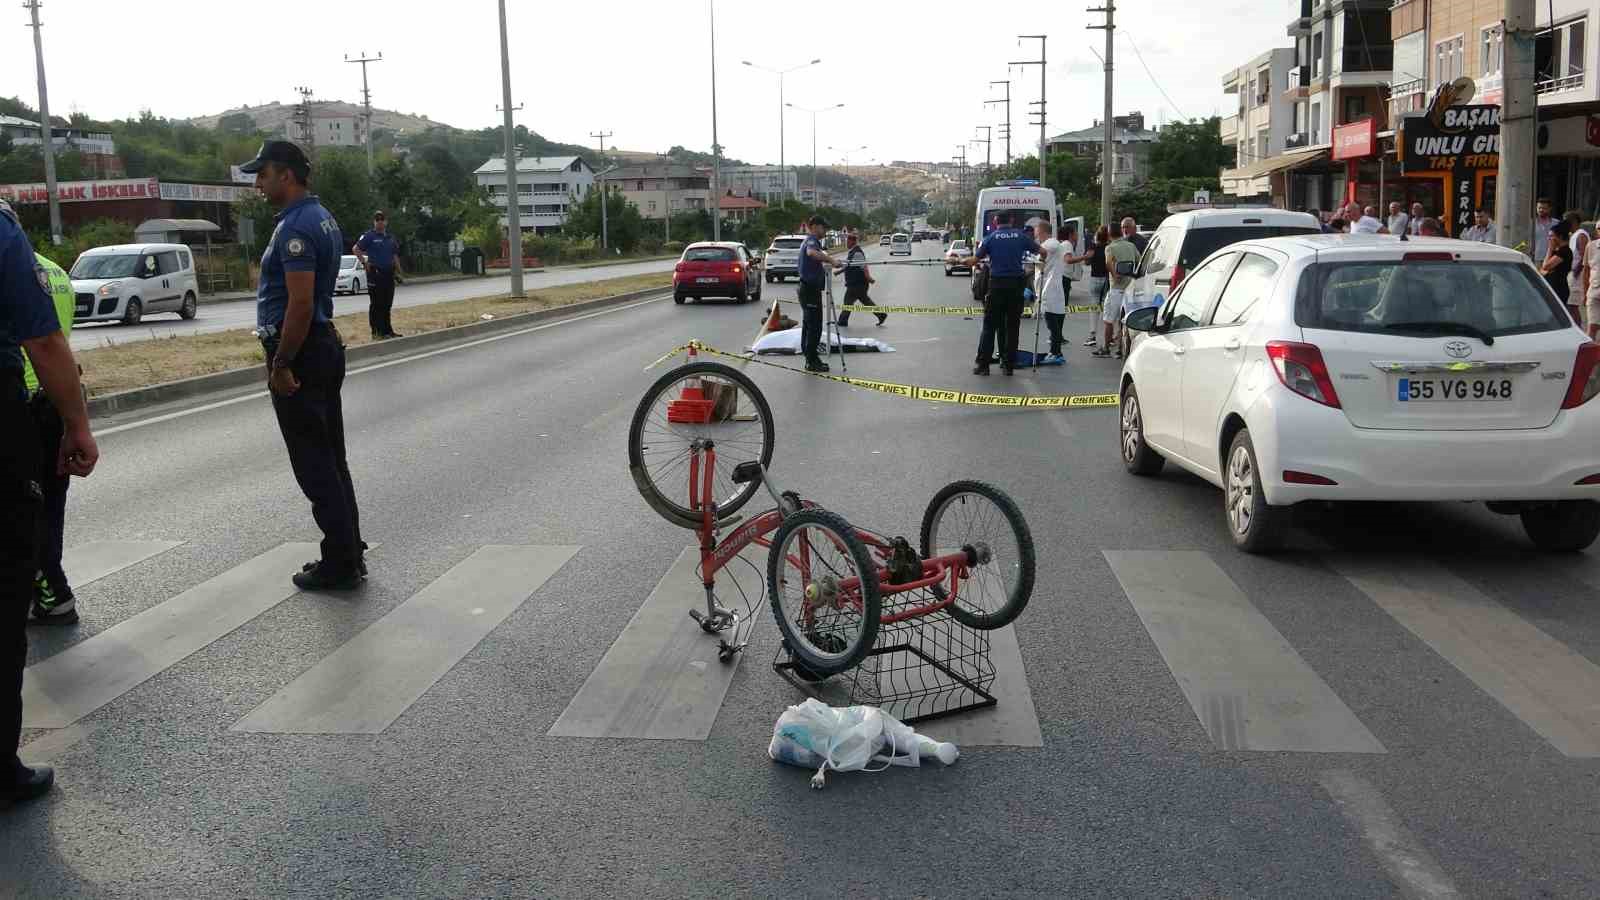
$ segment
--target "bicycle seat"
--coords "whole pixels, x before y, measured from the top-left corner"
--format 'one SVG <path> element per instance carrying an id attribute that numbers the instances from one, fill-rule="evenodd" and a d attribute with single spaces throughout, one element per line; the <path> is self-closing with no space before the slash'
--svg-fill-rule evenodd
<path id="1" fill-rule="evenodd" d="M 763 476 L 763 471 L 761 463 L 755 459 L 737 464 L 734 468 L 731 477 L 731 481 L 736 484 L 744 484 L 749 483 L 760 484 Z"/>

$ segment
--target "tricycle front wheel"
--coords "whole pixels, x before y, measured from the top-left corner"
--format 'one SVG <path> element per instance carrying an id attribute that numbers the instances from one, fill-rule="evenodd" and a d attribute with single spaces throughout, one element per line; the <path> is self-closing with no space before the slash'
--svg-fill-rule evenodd
<path id="1" fill-rule="evenodd" d="M 967 551 L 977 558 L 960 584 L 955 601 L 946 609 L 955 620 L 969 627 L 984 630 L 998 629 L 1014 621 L 1029 602 L 1035 578 L 1035 549 L 1028 525 L 1016 503 L 1001 489 L 979 481 L 957 481 L 941 489 L 929 503 L 921 524 L 921 555 L 925 559 Z M 945 586 L 933 586 L 929 590 L 942 601 L 948 595 Z"/>
<path id="2" fill-rule="evenodd" d="M 768 586 L 774 613 L 786 644 L 800 669 L 813 681 L 842 672 L 858 664 L 873 646 L 880 622 L 881 601 L 876 566 L 863 542 L 842 516 L 819 509 L 809 509 L 787 516 L 773 538 L 768 563 Z"/>

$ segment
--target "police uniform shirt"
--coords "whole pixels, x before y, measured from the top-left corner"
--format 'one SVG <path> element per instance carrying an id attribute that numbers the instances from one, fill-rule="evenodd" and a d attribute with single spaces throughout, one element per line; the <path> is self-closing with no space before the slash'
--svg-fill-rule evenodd
<path id="1" fill-rule="evenodd" d="M 75 299 L 69 276 L 61 267 L 42 255 L 35 253 L 35 263 L 46 275 L 60 329 L 65 335 L 70 335 L 75 316 Z M 24 374 L 25 386 L 30 393 L 40 388 L 40 383 L 29 359 L 24 351 L 25 370 Z"/>
<path id="2" fill-rule="evenodd" d="M 316 195 L 308 195 L 278 212 L 274 232 L 262 257 L 258 293 L 257 325 L 281 327 L 286 315 L 288 299 L 286 272 L 315 272 L 312 318 L 313 323 L 330 322 L 333 316 L 333 296 L 343 244 L 342 233 L 335 219 L 320 203 Z"/>
<path id="3" fill-rule="evenodd" d="M 1023 277 L 1025 273 L 1024 258 L 1029 253 L 1038 254 L 1042 250 L 1031 234 L 1022 229 L 1008 227 L 998 229 L 990 233 L 979 246 L 976 254 L 979 259 L 988 258 L 990 262 L 990 273 L 992 278 Z"/>
<path id="4" fill-rule="evenodd" d="M 375 268 L 385 270 L 393 268 L 398 245 L 394 237 L 386 232 L 380 232 L 374 229 L 363 234 L 356 245 L 364 251 L 370 264 Z"/>
<path id="5" fill-rule="evenodd" d="M 14 219 L 0 210 L 0 373 L 19 376 L 18 391 L 22 390 L 20 376 L 25 368 L 20 342 L 48 335 L 61 329 L 49 291 L 49 275 L 38 264 L 23 231 Z"/>
<path id="6" fill-rule="evenodd" d="M 799 264 L 798 271 L 800 281 L 813 286 L 820 286 L 825 280 L 822 263 L 811 256 L 811 251 L 822 252 L 821 240 L 808 234 L 800 250 Z"/>

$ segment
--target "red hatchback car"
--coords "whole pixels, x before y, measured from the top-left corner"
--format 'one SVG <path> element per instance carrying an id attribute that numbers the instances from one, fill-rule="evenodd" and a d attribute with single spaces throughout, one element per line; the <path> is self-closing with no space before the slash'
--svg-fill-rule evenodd
<path id="1" fill-rule="evenodd" d="M 759 274 L 759 259 L 751 254 L 744 245 L 736 242 L 698 242 L 688 246 L 674 269 L 673 282 L 675 303 L 682 304 L 689 298 L 697 300 L 707 297 L 731 298 L 738 302 L 759 301 L 763 284 Z"/>

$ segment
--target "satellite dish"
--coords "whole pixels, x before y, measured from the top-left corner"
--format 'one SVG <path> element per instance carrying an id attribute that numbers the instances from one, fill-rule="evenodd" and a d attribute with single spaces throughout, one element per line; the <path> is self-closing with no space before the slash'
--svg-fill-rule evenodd
<path id="1" fill-rule="evenodd" d="M 1464 76 L 1456 79 L 1451 83 L 1454 104 L 1467 104 L 1475 95 L 1475 82 L 1470 78 Z"/>

